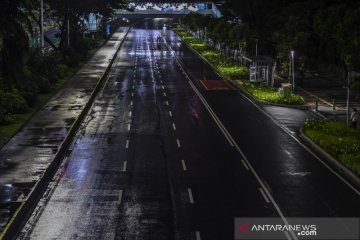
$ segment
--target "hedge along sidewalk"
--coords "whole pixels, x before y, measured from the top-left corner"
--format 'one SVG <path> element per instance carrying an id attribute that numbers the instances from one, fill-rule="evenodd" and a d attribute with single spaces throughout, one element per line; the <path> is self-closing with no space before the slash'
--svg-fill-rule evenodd
<path id="1" fill-rule="evenodd" d="M 235 80 L 238 79 L 244 79 L 248 78 L 249 72 L 247 68 L 239 66 L 233 63 L 229 60 L 224 57 L 216 50 L 204 43 L 197 39 L 193 36 L 182 29 L 178 28 L 174 30 L 182 39 L 187 45 L 197 53 L 215 69 L 218 73 L 226 78 L 230 82 L 239 89 L 248 94 L 246 95 L 254 100 L 269 104 L 288 107 L 293 107 L 298 108 L 305 109 L 304 104 L 304 99 L 299 95 L 293 94 L 288 98 L 283 98 L 278 92 L 271 88 L 263 84 L 251 83 Z"/>
<path id="2" fill-rule="evenodd" d="M 22 202 L 26 197 L 28 193 L 41 177 L 45 170 L 52 162 L 75 120 L 79 117 L 90 98 L 95 87 L 108 68 L 109 64 L 114 57 L 129 27 L 120 28 L 120 32 L 116 32 L 108 42 L 94 54 L 94 56 L 62 87 L 41 110 L 35 114 L 33 118 L 25 125 L 23 129 L 10 140 L 0 151 L 0 164 L 1 168 L 0 185 L 10 187 L 7 191 L 11 202 Z M 9 220 L 13 212 L 11 210 L 8 215 L 3 217 L 1 221 L 5 222 Z"/>
<path id="3" fill-rule="evenodd" d="M 306 122 L 301 130 L 302 137 L 312 145 L 317 150 L 329 160 L 334 165 L 344 173 L 352 180 L 360 186 L 360 131 L 356 129 L 348 128 L 344 122 L 340 122 L 321 120 L 310 120 Z"/>

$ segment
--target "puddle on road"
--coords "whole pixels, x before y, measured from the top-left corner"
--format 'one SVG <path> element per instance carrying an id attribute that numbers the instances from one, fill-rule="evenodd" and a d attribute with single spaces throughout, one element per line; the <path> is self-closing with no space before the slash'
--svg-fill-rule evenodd
<path id="1" fill-rule="evenodd" d="M 61 107 L 61 105 L 56 105 L 52 107 L 51 110 L 52 111 L 56 111 L 60 109 Z"/>
<path id="2" fill-rule="evenodd" d="M 309 175 L 311 175 L 311 172 L 282 172 L 279 174 L 286 176 L 298 176 L 303 177 Z"/>
<path id="3" fill-rule="evenodd" d="M 19 202 L 12 202 L 6 204 L 0 203 L 0 231 L 2 232 L 10 219 L 18 208 L 19 208 L 21 203 Z"/>
<path id="4" fill-rule="evenodd" d="M 35 182 L 26 182 L 22 183 L 4 184 L 0 185 L 0 231 L 2 231 L 10 219 L 18 208 L 20 207 L 21 201 L 23 201 L 30 192 L 31 188 L 34 186 Z"/>
<path id="5" fill-rule="evenodd" d="M 75 117 L 72 117 L 64 119 L 64 121 L 67 127 L 71 126 L 75 121 L 77 119 Z"/>
<path id="6" fill-rule="evenodd" d="M 10 202 L 14 202 L 18 200 L 21 195 L 24 199 L 29 193 L 32 187 L 34 186 L 35 182 L 23 182 L 21 183 L 12 183 L 4 184 L 0 185 L 0 209 L 2 209 L 2 207 Z"/>
<path id="7" fill-rule="evenodd" d="M 84 105 L 73 105 L 69 107 L 68 110 L 68 111 L 72 111 L 81 110 L 83 106 Z"/>
<path id="8" fill-rule="evenodd" d="M 5 159 L 1 161 L 0 162 L 0 173 L 2 169 L 3 170 L 6 170 L 14 167 L 15 165 L 16 167 L 16 163 L 12 162 L 11 159 Z"/>

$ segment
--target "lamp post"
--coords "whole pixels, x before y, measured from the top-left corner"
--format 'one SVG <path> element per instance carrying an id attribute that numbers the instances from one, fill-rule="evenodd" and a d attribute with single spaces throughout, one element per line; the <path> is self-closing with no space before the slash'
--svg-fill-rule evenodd
<path id="1" fill-rule="evenodd" d="M 68 15 L 67 24 L 67 45 L 69 49 L 70 47 L 70 18 Z"/>
<path id="2" fill-rule="evenodd" d="M 255 39 L 256 44 L 255 49 L 255 56 L 258 56 L 258 39 Z"/>
<path id="3" fill-rule="evenodd" d="M 347 126 L 350 127 L 350 86 L 351 74 L 350 63 L 346 63 L 347 73 L 347 85 L 346 83 L 347 91 L 347 99 L 346 103 L 347 115 Z"/>
<path id="4" fill-rule="evenodd" d="M 43 14 L 44 16 L 43 0 L 40 0 L 40 7 L 41 23 L 41 48 L 44 48 L 44 18 Z"/>
<path id="5" fill-rule="evenodd" d="M 292 74 L 292 88 L 294 92 L 295 90 L 295 76 L 294 71 L 295 73 L 294 68 L 294 50 L 291 50 L 291 66 L 292 72 L 291 70 Z"/>

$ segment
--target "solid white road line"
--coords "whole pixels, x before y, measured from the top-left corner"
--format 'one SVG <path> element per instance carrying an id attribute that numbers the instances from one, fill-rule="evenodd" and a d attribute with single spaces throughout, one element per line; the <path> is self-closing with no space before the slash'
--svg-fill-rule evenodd
<path id="1" fill-rule="evenodd" d="M 169 111 L 169 114 L 171 118 L 173 116 L 171 111 Z"/>
<path id="2" fill-rule="evenodd" d="M 288 231 L 284 231 L 284 235 L 285 235 L 287 239 L 291 239 L 290 235 Z"/>
<path id="3" fill-rule="evenodd" d="M 201 238 L 200 231 L 196 231 L 196 240 L 201 240 Z"/>
<path id="4" fill-rule="evenodd" d="M 121 205 L 123 193 L 123 190 L 120 190 L 118 200 L 117 204 L 118 202 L 118 205 Z"/>
<path id="5" fill-rule="evenodd" d="M 126 143 L 126 149 L 130 148 L 129 147 L 129 140 L 127 140 Z"/>
<path id="6" fill-rule="evenodd" d="M 183 171 L 187 171 L 187 168 L 184 160 L 181 160 L 182 164 Z"/>
<path id="7" fill-rule="evenodd" d="M 174 132 L 176 130 L 176 126 L 174 122 L 172 125 Z"/>
<path id="8" fill-rule="evenodd" d="M 126 172 L 127 166 L 127 161 L 124 161 L 123 170 L 123 172 Z"/>
<path id="9" fill-rule="evenodd" d="M 267 203 L 270 203 L 270 201 L 266 195 L 262 188 L 259 188 L 259 190 L 261 194 L 264 198 Z"/>
<path id="10" fill-rule="evenodd" d="M 249 170 L 249 168 L 244 160 L 241 160 L 246 170 Z"/>
<path id="11" fill-rule="evenodd" d="M 176 139 L 178 148 L 181 148 L 180 140 L 178 138 L 177 141 Z"/>
<path id="12" fill-rule="evenodd" d="M 189 199 L 191 204 L 194 204 L 194 200 L 193 196 L 192 191 L 189 187 L 188 190 Z"/>

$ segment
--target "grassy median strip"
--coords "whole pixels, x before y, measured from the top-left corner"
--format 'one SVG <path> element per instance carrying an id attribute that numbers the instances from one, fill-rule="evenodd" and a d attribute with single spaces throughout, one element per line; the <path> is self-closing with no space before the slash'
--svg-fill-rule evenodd
<path id="1" fill-rule="evenodd" d="M 234 80 L 241 79 L 249 79 L 249 69 L 235 64 L 220 54 L 219 52 L 208 45 L 197 39 L 193 36 L 180 28 L 176 28 L 174 31 L 181 37 L 183 41 L 189 45 L 215 67 L 216 70 L 224 76 Z M 295 105 L 304 105 L 304 99 L 300 95 L 292 94 L 287 98 L 282 95 L 277 91 L 263 84 L 259 83 L 253 83 L 246 81 L 241 81 L 240 87 L 241 87 L 252 95 L 256 98 L 261 101 L 280 104 Z"/>
<path id="2" fill-rule="evenodd" d="M 302 96 L 296 94 L 292 94 L 291 93 L 289 97 L 283 97 L 280 93 L 269 87 L 263 84 L 259 83 L 255 83 L 243 82 L 240 86 L 255 97 L 260 100 L 266 102 L 281 104 L 294 105 L 302 105 L 304 104 L 304 100 Z"/>
<path id="3" fill-rule="evenodd" d="M 189 45 L 201 55 L 206 59 L 223 75 L 232 79 L 241 79 L 246 78 L 249 74 L 249 70 L 245 67 L 239 66 L 233 63 L 220 54 L 220 53 L 205 43 L 197 39 L 190 34 L 179 28 L 176 28 L 175 31 L 182 39 L 182 40 Z"/>
<path id="4" fill-rule="evenodd" d="M 356 129 L 348 128 L 345 123 L 341 122 L 330 121 L 320 120 L 311 120 L 305 122 L 303 129 L 303 133 L 328 153 L 343 164 L 345 166 L 359 176 L 360 176 L 360 131 Z"/>

